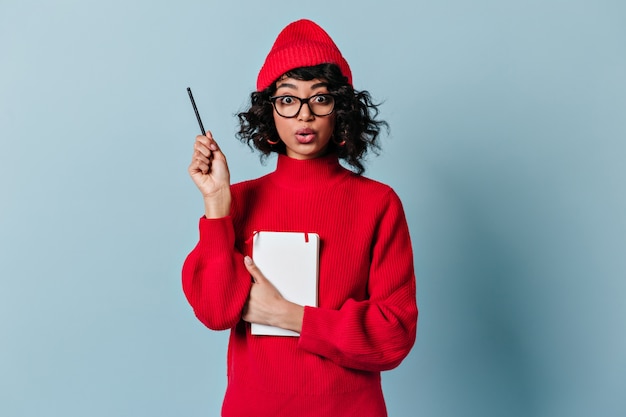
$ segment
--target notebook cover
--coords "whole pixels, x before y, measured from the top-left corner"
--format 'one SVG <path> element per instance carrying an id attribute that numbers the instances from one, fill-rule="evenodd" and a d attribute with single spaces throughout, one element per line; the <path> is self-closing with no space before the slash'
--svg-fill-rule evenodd
<path id="1" fill-rule="evenodd" d="M 267 279 L 274 285 L 284 298 L 299 305 L 317 307 L 318 298 L 319 246 L 319 236 L 315 233 L 291 232 L 279 232 L 261 231 L 254 234 L 252 256 L 257 266 Z M 299 336 L 297 332 L 260 324 L 252 323 L 251 331 L 254 335 Z"/>

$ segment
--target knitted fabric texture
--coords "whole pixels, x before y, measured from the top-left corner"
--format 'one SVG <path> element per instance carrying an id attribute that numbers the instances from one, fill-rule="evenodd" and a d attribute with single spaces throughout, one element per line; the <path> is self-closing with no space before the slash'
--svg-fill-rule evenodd
<path id="1" fill-rule="evenodd" d="M 282 30 L 275 41 L 258 75 L 257 82 L 257 91 L 261 91 L 268 87 L 281 76 L 292 69 L 330 63 L 338 65 L 343 75 L 347 77 L 348 83 L 352 86 L 352 75 L 349 65 L 332 39 L 320 26 L 309 20 L 303 19 L 291 23 Z"/>
<path id="2" fill-rule="evenodd" d="M 199 220 L 200 239 L 183 266 L 183 290 L 198 319 L 211 329 L 230 329 L 228 353 L 228 383 L 221 415 L 225 417 L 275 417 L 286 416 L 309 417 L 334 416 L 382 417 L 387 415 L 381 385 L 381 372 L 396 367 L 409 352 L 415 339 L 417 314 L 413 257 L 408 228 L 399 198 L 390 187 L 355 174 L 342 167 L 334 155 L 308 160 L 296 160 L 279 154 L 276 170 L 263 177 L 231 186 L 233 201 L 231 215 L 225 218 Z M 305 307 L 300 337 L 255 336 L 250 333 L 250 324 L 242 321 L 241 315 L 253 284 L 243 261 L 244 254 L 254 256 L 249 238 L 257 230 L 313 232 L 320 236 L 318 307 Z"/>

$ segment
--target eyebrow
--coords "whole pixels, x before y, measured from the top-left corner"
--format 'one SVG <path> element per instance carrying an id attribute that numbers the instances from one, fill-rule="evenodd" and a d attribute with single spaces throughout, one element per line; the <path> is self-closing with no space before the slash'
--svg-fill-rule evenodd
<path id="1" fill-rule="evenodd" d="M 278 85 L 277 85 L 276 89 L 284 88 L 297 89 L 296 85 L 289 83 L 283 83 Z M 310 89 L 317 89 L 323 87 L 327 87 L 329 83 L 325 82 L 321 82 L 319 83 L 313 84 Z"/>

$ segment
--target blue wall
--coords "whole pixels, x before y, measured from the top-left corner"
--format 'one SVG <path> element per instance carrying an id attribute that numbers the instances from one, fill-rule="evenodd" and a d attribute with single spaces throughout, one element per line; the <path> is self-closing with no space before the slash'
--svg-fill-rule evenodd
<path id="1" fill-rule="evenodd" d="M 367 175 L 392 185 L 404 201 L 415 248 L 420 314 L 416 347 L 400 367 L 383 375 L 390 416 L 622 416 L 626 414 L 626 303 L 626 163 L 626 3 L 619 1 L 364 1 L 300 3 L 223 1 L 67 1 L 1 0 L 0 17 L 0 416 L 217 416 L 224 390 L 227 334 L 207 331 L 195 319 L 180 289 L 180 266 L 195 242 L 202 202 L 186 171 L 198 128 L 184 88 L 191 85 L 206 126 L 212 129 L 228 155 L 234 181 L 255 177 L 271 170 L 232 137 L 237 124 L 233 114 L 245 106 L 263 60 L 280 28 L 300 17 L 312 18 L 328 30 L 352 66 L 355 85 L 385 102 L 382 115 L 392 126 L 381 156 L 369 159 Z"/>

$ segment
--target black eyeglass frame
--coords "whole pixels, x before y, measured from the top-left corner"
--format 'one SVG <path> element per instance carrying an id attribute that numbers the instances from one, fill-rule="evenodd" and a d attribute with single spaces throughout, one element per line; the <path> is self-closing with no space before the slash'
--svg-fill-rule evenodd
<path id="1" fill-rule="evenodd" d="M 307 98 L 301 98 L 293 95 L 285 94 L 287 95 L 274 96 L 268 97 L 278 115 L 284 118 L 294 118 L 298 116 L 304 104 L 307 104 L 311 113 L 312 114 L 317 117 L 323 117 L 331 115 L 335 111 L 336 99 L 334 95 L 329 93 L 323 93 L 319 94 L 316 94 Z M 280 113 L 275 104 L 276 100 L 285 97 L 296 99 L 301 103 L 296 113 L 292 116 L 285 116 Z M 318 114 L 314 112 L 309 103 L 310 100 L 321 96 L 325 96 L 330 97 L 333 101 L 333 105 L 331 111 L 325 114 Z"/>

